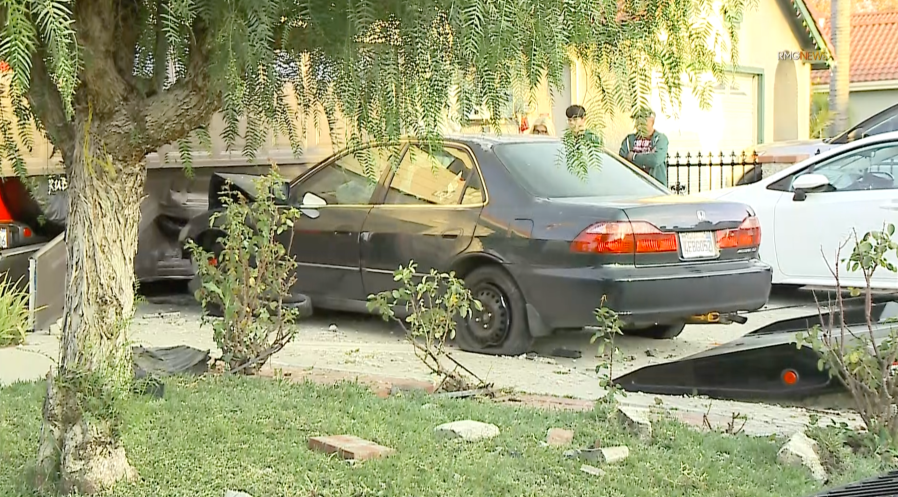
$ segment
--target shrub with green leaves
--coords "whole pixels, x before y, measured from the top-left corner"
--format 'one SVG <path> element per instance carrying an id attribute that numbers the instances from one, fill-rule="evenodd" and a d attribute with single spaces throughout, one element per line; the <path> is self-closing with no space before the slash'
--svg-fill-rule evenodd
<path id="1" fill-rule="evenodd" d="M 189 240 L 187 245 L 196 264 L 201 286 L 196 292 L 196 297 L 207 311 L 216 306 L 221 312 L 222 318 L 203 318 L 213 326 L 215 342 L 223 352 L 222 361 L 234 372 L 253 373 L 294 338 L 296 330 L 294 324 L 299 310 L 283 304 L 296 280 L 296 261 L 290 254 L 293 243 L 293 226 L 300 213 L 297 209 L 284 206 L 283 195 L 278 186 L 284 182 L 275 169 L 271 174 L 258 178 L 255 182 L 256 192 L 267 192 L 250 201 L 228 187 L 222 196 L 224 210 L 211 216 L 211 225 L 225 233 L 218 241 L 217 254 Z"/>
<path id="2" fill-rule="evenodd" d="M 613 381 L 613 371 L 615 356 L 621 353 L 615 344 L 615 338 L 623 334 L 622 329 L 623 323 L 616 311 L 606 306 L 607 297 L 603 296 L 599 306 L 594 311 L 594 315 L 597 321 L 598 325 L 589 342 L 593 344 L 598 343 L 598 355 L 601 359 L 595 370 L 600 374 L 600 386 L 610 390 L 607 400 L 612 401 L 615 393 L 620 389 Z"/>
<path id="3" fill-rule="evenodd" d="M 4 275 L 0 281 L 0 347 L 14 346 L 23 344 L 26 339 L 28 315 L 28 305 L 29 297 L 28 292 L 20 289 L 17 284 L 9 280 L 8 275 Z"/>
<path id="4" fill-rule="evenodd" d="M 886 323 L 880 323 L 873 317 L 872 306 L 873 289 L 872 278 L 877 271 L 884 269 L 894 274 L 898 269 L 887 257 L 898 252 L 898 243 L 892 240 L 896 226 L 889 224 L 881 231 L 870 231 L 859 239 L 854 235 L 854 246 L 849 257 L 840 260 L 850 272 L 862 272 L 865 283 L 864 288 L 851 288 L 852 296 L 864 295 L 864 322 L 862 326 L 846 322 L 843 316 L 846 308 L 841 292 L 837 292 L 835 304 L 829 310 L 836 313 L 837 317 L 830 316 L 823 326 L 818 325 L 796 336 L 797 347 L 809 346 L 822 355 L 817 367 L 822 371 L 826 370 L 845 385 L 870 435 L 865 441 L 866 448 L 875 452 L 895 452 L 898 448 L 898 411 L 895 407 L 898 396 L 898 377 L 893 370 L 898 358 L 898 329 Z M 832 270 L 837 286 L 841 289 L 839 263 Z"/>
<path id="5" fill-rule="evenodd" d="M 483 387 L 483 381 L 449 355 L 445 347 L 446 341 L 454 338 L 459 321 L 471 317 L 473 310 L 482 310 L 481 302 L 474 299 L 462 280 L 457 278 L 454 272 L 438 272 L 432 268 L 428 275 L 419 278 L 415 276 L 417 265 L 411 260 L 407 267 L 400 266 L 394 273 L 394 279 L 400 286 L 396 289 L 369 295 L 368 309 L 382 315 L 384 320 L 393 320 L 403 328 L 406 338 L 413 345 L 416 356 L 440 379 L 437 390 L 454 391 L 467 390 L 473 387 Z M 403 319 L 397 317 L 396 309 L 402 309 L 407 316 Z"/>

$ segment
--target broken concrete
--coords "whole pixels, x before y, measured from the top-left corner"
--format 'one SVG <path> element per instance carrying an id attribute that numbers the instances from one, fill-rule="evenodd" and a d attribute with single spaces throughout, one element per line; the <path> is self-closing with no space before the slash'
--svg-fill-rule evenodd
<path id="1" fill-rule="evenodd" d="M 548 430 L 546 443 L 550 446 L 561 446 L 568 445 L 573 442 L 574 435 L 574 431 L 558 428 L 552 428 Z"/>
<path id="2" fill-rule="evenodd" d="M 360 461 L 376 458 L 386 457 L 395 453 L 394 449 L 351 435 L 337 435 L 331 436 L 314 437 L 310 438 L 308 444 L 310 449 L 328 454 L 336 454 L 345 459 Z"/>
<path id="3" fill-rule="evenodd" d="M 632 406 L 618 405 L 615 415 L 617 420 L 628 430 L 635 435 L 642 441 L 647 443 L 651 442 L 653 433 L 651 423 L 648 416 L 648 413 Z"/>
<path id="4" fill-rule="evenodd" d="M 599 468 L 593 466 L 587 465 L 582 465 L 580 469 L 581 471 L 594 476 L 605 476 L 605 471 Z"/>
<path id="5" fill-rule="evenodd" d="M 438 437 L 443 438 L 461 439 L 470 442 L 493 438 L 499 435 L 500 431 L 498 427 L 494 425 L 471 420 L 461 420 L 437 426 L 434 430 Z"/>
<path id="6" fill-rule="evenodd" d="M 600 452 L 602 461 L 607 464 L 613 464 L 621 461 L 625 459 L 629 456 L 629 448 L 626 446 L 618 446 L 612 447 L 598 449 Z"/>
<path id="7" fill-rule="evenodd" d="M 819 483 L 824 484 L 828 481 L 828 476 L 822 465 L 819 455 L 819 450 L 817 442 L 806 436 L 803 432 L 799 431 L 794 434 L 789 440 L 780 450 L 777 455 L 778 460 L 783 464 L 794 466 L 805 466 L 810 472 L 812 477 Z"/>

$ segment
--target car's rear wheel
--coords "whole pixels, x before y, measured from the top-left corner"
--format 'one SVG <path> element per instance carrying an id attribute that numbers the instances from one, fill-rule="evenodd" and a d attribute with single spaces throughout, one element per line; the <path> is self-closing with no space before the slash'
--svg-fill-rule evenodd
<path id="1" fill-rule="evenodd" d="M 678 323 L 652 326 L 647 328 L 643 328 L 625 331 L 627 335 L 656 339 L 672 339 L 677 337 L 684 331 L 686 324 L 685 322 L 680 322 Z"/>
<path id="2" fill-rule="evenodd" d="M 493 355 L 519 355 L 529 352 L 534 340 L 530 334 L 526 311 L 526 303 L 520 290 L 509 274 L 502 268 L 490 265 L 477 268 L 463 278 L 467 287 L 471 292 L 473 298 L 482 302 L 482 311 L 473 310 L 473 315 L 459 322 L 456 335 L 456 340 L 460 348 L 465 351 Z"/>

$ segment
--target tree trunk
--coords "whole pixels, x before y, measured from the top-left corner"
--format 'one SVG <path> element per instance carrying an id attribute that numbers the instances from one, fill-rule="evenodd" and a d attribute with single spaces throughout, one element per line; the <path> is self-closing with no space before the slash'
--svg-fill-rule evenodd
<path id="1" fill-rule="evenodd" d="M 131 353 L 127 338 L 127 328 L 134 311 L 135 294 L 134 259 L 137 252 L 139 215 L 145 180 L 145 163 L 123 164 L 113 162 L 96 130 L 100 129 L 90 116 L 78 113 L 75 128 L 78 141 L 70 164 L 65 165 L 69 183 L 69 207 L 66 232 L 67 266 L 65 307 L 58 370 L 49 372 L 39 450 L 39 486 L 54 481 L 64 493 L 95 493 L 119 481 L 133 479 L 138 475 L 130 465 L 118 437 L 121 420 L 121 402 L 129 393 L 133 378 Z"/>
<path id="2" fill-rule="evenodd" d="M 835 136 L 849 128 L 850 57 L 850 36 L 851 0 L 832 0 L 831 31 L 835 54 L 835 61 L 832 65 L 830 79 L 829 107 L 833 117 L 829 136 Z"/>

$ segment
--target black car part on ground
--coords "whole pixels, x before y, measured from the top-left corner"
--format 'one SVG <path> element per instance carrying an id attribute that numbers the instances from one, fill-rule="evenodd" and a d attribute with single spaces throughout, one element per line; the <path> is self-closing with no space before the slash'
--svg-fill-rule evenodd
<path id="1" fill-rule="evenodd" d="M 840 487 L 826 490 L 808 497 L 894 497 L 898 496 L 898 470 L 874 477 L 863 480 Z"/>
<path id="2" fill-rule="evenodd" d="M 778 321 L 749 333 L 737 340 L 673 362 L 647 366 L 621 376 L 614 381 L 626 391 L 675 395 L 701 395 L 723 399 L 767 399 L 804 398 L 844 388 L 840 382 L 818 367 L 819 354 L 807 346 L 797 348 L 796 335 L 815 325 L 827 325 L 831 313 L 835 323 L 839 322 L 839 312 L 812 312 L 805 316 Z M 874 339 L 880 340 L 888 336 L 890 328 L 886 320 L 898 318 L 898 298 L 891 296 L 876 297 L 872 310 L 873 321 L 880 324 L 874 328 Z M 846 299 L 844 318 L 848 327 L 857 327 L 855 333 L 866 334 L 863 298 Z"/>

